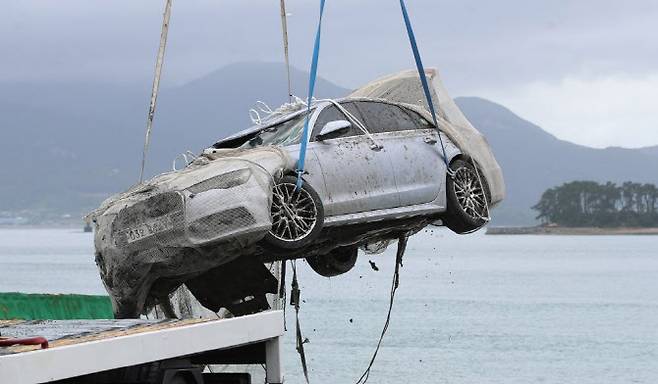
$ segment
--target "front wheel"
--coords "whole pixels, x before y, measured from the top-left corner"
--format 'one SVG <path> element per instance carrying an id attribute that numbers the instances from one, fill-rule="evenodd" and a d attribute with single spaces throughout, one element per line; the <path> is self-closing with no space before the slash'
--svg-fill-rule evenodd
<path id="1" fill-rule="evenodd" d="M 472 163 L 461 159 L 457 159 L 451 163 L 450 168 L 453 173 L 452 177 L 448 175 L 446 184 L 447 210 L 445 220 L 445 225 L 453 231 L 460 234 L 471 232 L 480 228 L 486 223 L 488 215 L 488 209 L 489 193 L 488 188 L 483 176 L 478 177 L 478 174 Z"/>
<path id="2" fill-rule="evenodd" d="M 304 183 L 301 189 L 296 188 L 297 176 L 285 176 L 273 186 L 273 195 L 271 211 L 272 227 L 263 240 L 274 248 L 285 249 L 296 249 L 301 248 L 309 244 L 317 238 L 322 228 L 324 221 L 323 205 L 318 194 L 308 183 Z"/>

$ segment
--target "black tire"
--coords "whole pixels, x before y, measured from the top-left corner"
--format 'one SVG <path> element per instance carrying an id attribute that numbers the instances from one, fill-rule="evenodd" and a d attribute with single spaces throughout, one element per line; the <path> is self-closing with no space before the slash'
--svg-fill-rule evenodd
<path id="1" fill-rule="evenodd" d="M 326 255 L 316 256 L 310 257 L 306 259 L 310 267 L 318 274 L 325 277 L 334 277 L 345 273 L 351 270 L 355 265 L 358 255 L 358 247 L 341 247 L 334 250 L 330 253 Z"/>
<path id="2" fill-rule="evenodd" d="M 447 209 L 444 222 L 446 226 L 456 233 L 460 234 L 472 232 L 482 227 L 486 222 L 486 217 L 488 216 L 487 207 L 490 197 L 489 189 L 483 175 L 480 173 L 479 178 L 475 168 L 471 162 L 461 159 L 457 159 L 450 164 L 450 168 L 453 172 L 454 176 L 447 175 L 446 191 L 447 203 Z M 487 204 L 483 200 L 487 199 Z"/>
<path id="3" fill-rule="evenodd" d="M 266 235 L 264 239 L 265 243 L 276 248 L 289 250 L 302 248 L 315 240 L 321 232 L 324 222 L 324 212 L 322 203 L 318 194 L 308 183 L 304 182 L 302 187 L 299 191 L 295 188 L 297 180 L 297 176 L 285 176 L 278 181 L 274 187 L 273 199 L 271 211 L 272 217 L 272 228 Z"/>

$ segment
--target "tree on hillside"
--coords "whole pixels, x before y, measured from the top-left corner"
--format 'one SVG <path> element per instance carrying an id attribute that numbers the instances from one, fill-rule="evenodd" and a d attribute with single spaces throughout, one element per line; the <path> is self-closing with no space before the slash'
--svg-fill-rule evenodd
<path id="1" fill-rule="evenodd" d="M 570 227 L 583 227 L 587 226 L 602 227 L 658 227 L 658 189 L 655 185 L 626 182 L 619 186 L 610 182 L 603 184 L 591 181 L 575 181 L 545 190 L 538 203 L 531 208 L 539 212 L 537 218 L 544 224 L 553 224 Z"/>

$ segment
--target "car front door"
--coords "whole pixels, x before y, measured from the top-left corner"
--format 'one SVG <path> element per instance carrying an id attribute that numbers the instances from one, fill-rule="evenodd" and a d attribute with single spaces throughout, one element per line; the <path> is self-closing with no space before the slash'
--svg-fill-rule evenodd
<path id="1" fill-rule="evenodd" d="M 349 120 L 336 106 L 331 104 L 324 107 L 319 114 L 315 122 L 309 147 L 315 154 L 321 168 L 325 183 L 327 199 L 324 203 L 326 217 L 398 207 L 400 203 L 394 176 L 391 171 L 392 163 L 387 148 L 373 148 L 373 141 L 353 124 L 347 132 L 342 133 L 339 137 L 323 140 L 316 140 L 317 136 L 323 127 L 329 122 L 339 120 Z M 353 102 L 348 102 L 341 105 L 358 119 L 363 121 Z"/>
<path id="2" fill-rule="evenodd" d="M 407 206 L 428 203 L 434 201 L 444 187 L 446 170 L 439 149 L 437 132 L 428 122 L 415 112 L 393 104 L 372 101 L 358 103 L 358 108 L 364 117 L 366 122 L 377 134 L 378 139 L 381 140 L 392 160 L 392 172 L 395 177 L 400 198 L 400 206 Z"/>

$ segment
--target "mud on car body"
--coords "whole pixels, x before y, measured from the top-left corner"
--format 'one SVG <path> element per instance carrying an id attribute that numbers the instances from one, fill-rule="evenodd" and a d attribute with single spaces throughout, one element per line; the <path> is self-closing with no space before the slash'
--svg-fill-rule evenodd
<path id="1" fill-rule="evenodd" d="M 314 270 L 324 276 L 333 276 L 349 271 L 354 265 L 359 249 L 381 251 L 389 241 L 417 231 L 438 219 L 455 232 L 464 233 L 476 230 L 485 224 L 490 211 L 504 196 L 502 173 L 486 141 L 468 122 L 434 78 L 437 108 L 440 112 L 439 127 L 435 127 L 427 110 L 414 103 L 417 78 L 406 72 L 372 82 L 345 99 L 315 102 L 308 116 L 304 105 L 288 106 L 253 127 L 219 141 L 204 151 L 182 170 L 166 173 L 109 199 L 90 216 L 96 224 L 96 257 L 104 283 L 111 295 L 117 314 L 128 317 L 141 313 L 147 307 L 166 300 L 168 294 L 184 283 L 207 308 L 229 307 L 244 297 L 245 291 L 237 288 L 245 278 L 232 285 L 225 282 L 243 273 L 263 272 L 259 279 L 269 280 L 262 262 L 299 258 L 305 258 Z M 307 118 L 310 130 L 302 188 L 297 188 L 295 174 L 303 128 Z M 277 288 L 269 283 L 256 291 L 262 305 L 265 293 Z M 224 295 L 214 294 L 210 288 L 219 278 Z"/>

